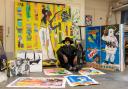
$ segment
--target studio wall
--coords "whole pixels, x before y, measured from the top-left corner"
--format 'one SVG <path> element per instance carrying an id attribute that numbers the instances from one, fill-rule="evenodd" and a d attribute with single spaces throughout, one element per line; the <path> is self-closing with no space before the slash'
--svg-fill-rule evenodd
<path id="1" fill-rule="evenodd" d="M 80 10 L 80 23 L 81 21 L 80 25 L 84 25 L 85 21 L 85 15 L 89 15 L 88 14 L 93 16 L 94 23 L 92 24 L 96 25 L 100 25 L 105 24 L 106 16 L 108 8 L 108 1 L 110 0 L 30 0 L 33 1 L 42 2 L 57 3 L 69 5 L 69 6 L 77 8 Z M 16 0 L 0 0 L 0 7 L 1 5 L 0 12 L 0 25 L 4 25 L 4 46 L 7 53 L 12 56 L 14 51 L 14 1 Z M 120 11 L 118 12 L 116 12 L 117 23 L 119 24 L 120 22 Z M 109 23 L 111 24 L 115 24 L 115 17 L 116 16 L 112 15 L 111 20 Z M 84 41 L 85 37 L 84 35 L 85 31 L 84 28 L 82 28 L 82 38 Z M 6 12 L 6 16 L 5 14 Z"/>
<path id="2" fill-rule="evenodd" d="M 104 25 L 106 20 L 107 10 L 108 12 L 108 6 L 109 2 L 108 1 L 110 0 L 85 0 L 85 15 L 92 15 L 92 25 L 95 26 L 100 25 Z"/>
<path id="3" fill-rule="evenodd" d="M 15 51 L 14 46 L 15 48 L 14 43 L 15 43 L 14 40 L 14 1 L 16 0 L 0 0 L 0 4 L 2 7 L 0 13 L 4 13 L 4 14 L 2 14 L 0 18 L 2 18 L 0 21 L 0 25 L 1 24 L 5 26 L 5 30 L 4 34 L 5 32 L 4 39 L 5 43 L 4 46 L 7 53 L 7 56 L 11 59 L 14 55 L 14 49 Z M 72 1 L 66 0 L 67 1 L 63 0 L 59 1 L 61 0 L 35 0 L 41 2 L 56 3 L 71 5 L 75 5 L 75 6 L 79 7 L 80 13 L 80 17 L 83 17 L 80 19 L 84 18 L 85 12 L 85 5 L 84 7 L 85 3 L 85 0 L 78 0 L 80 1 L 76 0 L 70 0 Z M 84 20 L 82 21 L 81 21 L 82 23 L 80 24 L 84 24 Z M 5 14 L 4 11 L 5 13 L 6 11 L 6 15 Z M 4 19 L 5 17 L 7 18 L 5 19 Z"/>

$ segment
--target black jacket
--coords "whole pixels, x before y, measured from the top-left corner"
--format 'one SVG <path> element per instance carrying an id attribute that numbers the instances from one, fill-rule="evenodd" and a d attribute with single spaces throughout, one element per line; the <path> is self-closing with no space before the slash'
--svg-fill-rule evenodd
<path id="1" fill-rule="evenodd" d="M 61 55 L 65 55 L 69 58 L 73 57 L 77 55 L 77 50 L 74 46 L 70 45 L 69 46 L 65 45 L 61 47 L 60 47 L 57 52 L 57 54 L 63 56 Z"/>

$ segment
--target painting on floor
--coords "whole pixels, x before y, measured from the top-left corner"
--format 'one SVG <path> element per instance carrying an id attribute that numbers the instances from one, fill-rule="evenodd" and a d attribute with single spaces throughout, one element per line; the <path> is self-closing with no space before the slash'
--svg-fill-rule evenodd
<path id="1" fill-rule="evenodd" d="M 63 68 L 53 68 L 51 69 L 45 69 L 43 70 L 45 74 L 46 75 L 66 75 L 73 74 L 71 72 Z"/>
<path id="2" fill-rule="evenodd" d="M 82 86 L 87 85 L 93 85 L 100 84 L 98 82 L 88 76 L 82 75 L 70 75 L 65 77 L 67 81 L 70 86 L 79 86 L 84 85 Z"/>
<path id="3" fill-rule="evenodd" d="M 83 68 L 78 72 L 82 75 L 100 75 L 105 74 L 105 73 L 101 71 L 94 68 Z"/>
<path id="4" fill-rule="evenodd" d="M 15 80 L 6 86 L 9 87 L 25 87 L 29 88 L 27 87 L 32 88 L 65 88 L 65 86 L 66 80 L 64 78 L 60 78 L 59 76 L 59 78 L 53 77 L 19 77 L 19 78 Z"/>

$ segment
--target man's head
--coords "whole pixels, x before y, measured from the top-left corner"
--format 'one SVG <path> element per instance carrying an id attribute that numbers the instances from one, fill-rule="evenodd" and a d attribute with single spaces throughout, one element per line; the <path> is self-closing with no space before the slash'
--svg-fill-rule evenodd
<path id="1" fill-rule="evenodd" d="M 70 41 L 65 41 L 66 46 L 67 45 L 70 45 Z"/>
<path id="2" fill-rule="evenodd" d="M 65 40 L 64 40 L 61 42 L 67 45 L 69 45 L 73 43 L 73 41 L 70 37 L 66 37 Z"/>

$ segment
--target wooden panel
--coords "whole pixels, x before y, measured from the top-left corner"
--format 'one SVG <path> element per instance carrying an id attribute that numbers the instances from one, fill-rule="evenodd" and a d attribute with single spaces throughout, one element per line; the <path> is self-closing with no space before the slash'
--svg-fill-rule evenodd
<path id="1" fill-rule="evenodd" d="M 3 26 L 0 26 L 0 39 L 2 42 L 3 44 Z"/>

